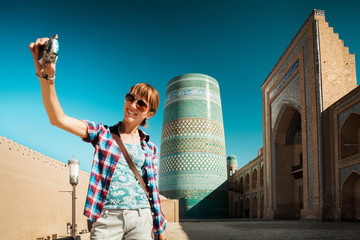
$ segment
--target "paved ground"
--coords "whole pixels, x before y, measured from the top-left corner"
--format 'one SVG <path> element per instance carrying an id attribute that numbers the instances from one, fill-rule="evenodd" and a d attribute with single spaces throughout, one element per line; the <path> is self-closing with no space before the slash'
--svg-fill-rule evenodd
<path id="1" fill-rule="evenodd" d="M 177 223 L 168 223 L 167 232 L 169 240 L 220 240 L 265 239 L 278 239 L 329 239 L 333 240 L 338 239 L 360 239 L 360 222 L 327 222 L 305 221 L 254 221 L 248 220 L 222 221 L 211 220 L 213 221 L 189 221 Z M 90 239 L 88 235 L 83 235 L 80 239 L 85 240 Z"/>

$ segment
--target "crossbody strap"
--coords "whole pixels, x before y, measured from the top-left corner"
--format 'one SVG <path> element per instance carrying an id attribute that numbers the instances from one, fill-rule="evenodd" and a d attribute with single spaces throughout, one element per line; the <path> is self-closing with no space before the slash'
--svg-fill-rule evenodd
<path id="1" fill-rule="evenodd" d="M 120 148 L 130 168 L 134 174 L 136 178 L 144 190 L 146 194 L 148 199 L 150 200 L 150 197 L 149 192 L 144 181 L 136 167 L 132 159 L 119 136 L 113 133 L 111 133 L 111 134 Z"/>

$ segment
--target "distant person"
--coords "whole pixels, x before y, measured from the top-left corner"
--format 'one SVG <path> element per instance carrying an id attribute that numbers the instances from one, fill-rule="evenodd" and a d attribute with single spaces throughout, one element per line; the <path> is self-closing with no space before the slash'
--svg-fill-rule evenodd
<path id="1" fill-rule="evenodd" d="M 161 210 L 159 194 L 156 178 L 158 174 L 158 148 L 149 140 L 149 136 L 139 129 L 140 125 L 145 127 L 147 119 L 155 115 L 159 105 L 159 92 L 147 83 L 140 83 L 133 86 L 125 97 L 124 112 L 124 119 L 111 127 L 86 120 L 82 121 L 65 115 L 57 98 L 54 84 L 56 63 L 47 63 L 44 68 L 38 59 L 40 47 L 46 44 L 49 38 L 38 38 L 35 43 L 31 43 L 29 47 L 34 59 L 36 74 L 39 78 L 44 105 L 51 124 L 80 137 L 85 141 L 91 143 L 95 148 L 95 152 L 84 213 L 90 220 L 95 221 L 91 230 L 91 239 L 95 240 L 104 239 L 108 240 L 131 239 L 142 240 L 153 239 L 153 232 L 156 239 L 167 240 L 165 231 L 166 220 Z M 133 160 L 137 169 L 147 184 L 149 191 L 149 201 L 145 192 L 131 171 L 125 159 L 111 133 L 116 134 L 120 137 Z"/>

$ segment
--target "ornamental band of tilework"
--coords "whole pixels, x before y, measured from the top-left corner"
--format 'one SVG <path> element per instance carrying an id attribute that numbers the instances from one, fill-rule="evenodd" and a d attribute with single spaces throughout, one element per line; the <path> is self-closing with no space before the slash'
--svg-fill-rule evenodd
<path id="1" fill-rule="evenodd" d="M 163 127 L 162 131 L 160 161 L 160 194 L 173 199 L 179 199 L 180 218 L 219 218 L 226 217 L 227 205 L 227 189 L 226 185 L 227 175 L 224 131 L 219 86 L 216 80 L 206 75 L 200 74 L 184 74 L 173 79 L 168 83 L 166 92 Z"/>
<path id="2" fill-rule="evenodd" d="M 236 156 L 232 154 L 233 155 L 229 155 L 227 159 L 227 165 L 229 166 L 233 166 L 231 165 L 237 166 L 237 158 Z"/>

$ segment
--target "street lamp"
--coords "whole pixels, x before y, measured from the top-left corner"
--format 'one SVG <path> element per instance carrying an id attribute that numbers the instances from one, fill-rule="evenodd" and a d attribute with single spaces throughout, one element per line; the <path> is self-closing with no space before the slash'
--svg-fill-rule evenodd
<path id="1" fill-rule="evenodd" d="M 75 213 L 76 203 L 75 205 L 76 199 L 76 185 L 78 184 L 79 178 L 79 161 L 73 156 L 73 158 L 69 160 L 68 161 L 69 170 L 70 184 L 71 184 L 73 188 L 72 195 L 72 236 L 73 240 L 78 239 L 80 238 L 76 238 L 76 228 L 75 217 Z"/>
<path id="2" fill-rule="evenodd" d="M 70 184 L 74 186 L 76 186 L 78 184 L 79 168 L 79 161 L 76 159 L 75 158 L 73 154 L 73 158 L 69 160 L 68 161 L 69 170 L 70 180 Z"/>

